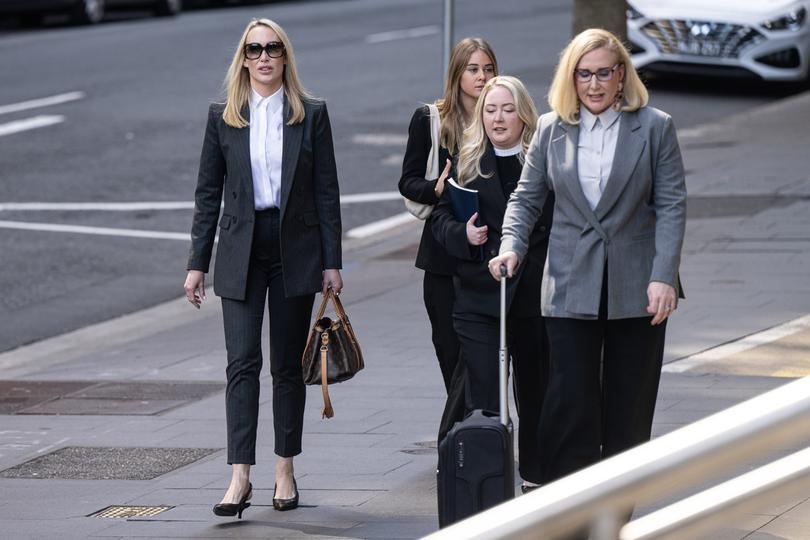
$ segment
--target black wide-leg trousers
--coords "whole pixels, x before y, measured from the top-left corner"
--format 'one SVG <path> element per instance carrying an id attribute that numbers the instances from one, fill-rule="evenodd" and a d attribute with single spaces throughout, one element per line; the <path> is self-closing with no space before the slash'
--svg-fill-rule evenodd
<path id="1" fill-rule="evenodd" d="M 651 327 L 649 317 L 608 320 L 602 313 L 598 320 L 587 320 L 546 317 L 550 349 L 550 380 L 540 422 L 540 436 L 547 453 L 543 483 L 551 482 L 605 458 L 649 440 L 663 359 L 666 322 Z"/>
<path id="2" fill-rule="evenodd" d="M 545 443 L 538 433 L 548 376 L 548 348 L 544 317 L 508 317 L 507 322 L 507 345 L 514 373 L 513 386 L 519 419 L 518 443 L 519 467 L 520 476 L 525 480 L 540 483 Z M 499 318 L 480 314 L 461 313 L 455 315 L 455 326 L 461 349 L 461 361 L 466 366 L 465 389 L 466 412 L 481 409 L 498 413 L 500 409 L 499 386 L 499 363 L 500 329 Z"/>
<path id="3" fill-rule="evenodd" d="M 306 393 L 302 375 L 301 360 L 308 334 L 314 294 L 292 297 L 285 297 L 279 245 L 279 213 L 277 209 L 256 212 L 253 241 L 244 302 L 222 297 L 223 317 L 228 364 L 227 369 L 226 406 L 229 464 L 255 464 L 255 454 L 260 388 L 259 378 L 263 360 L 261 347 L 262 327 L 266 299 L 269 313 L 270 352 L 269 356 L 272 381 L 272 399 L 275 441 L 275 453 L 282 457 L 290 457 L 300 454 Z"/>

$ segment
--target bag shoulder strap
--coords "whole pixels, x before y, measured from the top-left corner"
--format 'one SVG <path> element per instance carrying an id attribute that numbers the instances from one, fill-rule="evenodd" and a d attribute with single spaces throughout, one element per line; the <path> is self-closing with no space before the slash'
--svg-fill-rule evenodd
<path id="1" fill-rule="evenodd" d="M 331 418 L 334 416 L 334 412 L 328 390 L 327 356 L 329 343 L 329 337 L 328 333 L 325 329 L 321 334 L 320 358 L 321 370 L 321 383 L 324 405 L 322 412 L 322 418 Z"/>
<path id="2" fill-rule="evenodd" d="M 430 152 L 428 158 L 426 170 L 426 179 L 433 179 L 438 178 L 440 169 L 439 159 L 440 137 L 440 114 L 436 105 L 432 103 L 427 105 L 430 113 L 430 124 L 431 146 Z"/>

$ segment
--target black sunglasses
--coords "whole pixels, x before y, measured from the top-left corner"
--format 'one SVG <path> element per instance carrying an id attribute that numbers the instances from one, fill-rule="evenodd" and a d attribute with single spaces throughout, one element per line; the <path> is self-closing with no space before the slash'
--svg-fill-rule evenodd
<path id="1" fill-rule="evenodd" d="M 255 60 L 260 58 L 264 50 L 269 58 L 279 58 L 285 55 L 285 49 L 283 43 L 278 41 L 272 41 L 264 45 L 257 43 L 247 43 L 244 47 L 244 57 L 250 60 Z"/>

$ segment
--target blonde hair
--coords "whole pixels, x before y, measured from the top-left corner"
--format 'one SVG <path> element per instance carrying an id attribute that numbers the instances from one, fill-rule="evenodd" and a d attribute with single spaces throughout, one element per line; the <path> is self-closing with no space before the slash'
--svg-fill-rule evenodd
<path id="1" fill-rule="evenodd" d="M 223 116 L 225 123 L 236 128 L 245 128 L 250 124 L 241 114 L 242 108 L 249 103 L 251 93 L 250 78 L 248 70 L 244 65 L 244 50 L 249 32 L 257 26 L 264 26 L 274 31 L 277 35 L 284 47 L 285 62 L 282 77 L 282 82 L 285 96 L 291 108 L 292 113 L 287 125 L 292 125 L 302 122 L 305 116 L 303 101 L 313 98 L 304 88 L 298 77 L 292 44 L 283 28 L 277 22 L 264 18 L 250 20 L 242 35 L 225 78 L 224 84 L 227 95 Z"/>
<path id="2" fill-rule="evenodd" d="M 489 44 L 481 38 L 469 37 L 458 42 L 453 49 L 449 62 L 443 98 L 435 102 L 440 114 L 440 144 L 453 154 L 461 144 L 462 136 L 466 124 L 465 113 L 461 97 L 460 82 L 472 55 L 479 50 L 486 54 L 492 62 L 496 76 L 498 72 L 497 61 L 494 52 Z"/>
<path id="3" fill-rule="evenodd" d="M 561 53 L 559 62 L 549 91 L 548 102 L 552 110 L 565 122 L 576 125 L 579 121 L 579 101 L 576 90 L 573 73 L 582 57 L 593 50 L 604 48 L 614 53 L 617 57 L 617 63 L 624 66 L 623 97 L 620 107 L 622 111 L 635 111 L 647 104 L 649 98 L 647 90 L 638 75 L 631 61 L 628 51 L 616 36 L 606 30 L 590 28 L 575 36 Z"/>
<path id="4" fill-rule="evenodd" d="M 489 141 L 487 137 L 483 121 L 484 108 L 487 95 L 496 87 L 503 87 L 510 92 L 515 102 L 517 114 L 523 124 L 521 139 L 521 151 L 518 155 L 519 162 L 523 163 L 536 127 L 538 115 L 535 105 L 526 87 L 518 78 L 510 76 L 496 76 L 487 82 L 476 104 L 474 117 L 470 126 L 464 131 L 463 142 L 459 155 L 457 168 L 458 174 L 458 180 L 461 185 L 479 176 L 486 178 L 491 177 L 494 171 L 483 173 L 481 169 L 481 158 L 486 150 Z"/>

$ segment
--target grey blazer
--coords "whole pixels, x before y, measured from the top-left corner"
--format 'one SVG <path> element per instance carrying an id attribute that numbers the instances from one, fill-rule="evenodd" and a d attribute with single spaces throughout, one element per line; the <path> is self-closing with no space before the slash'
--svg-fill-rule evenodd
<path id="1" fill-rule="evenodd" d="M 325 103 L 315 100 L 304 101 L 305 119 L 299 124 L 287 125 L 291 110 L 285 97 L 284 112 L 279 237 L 285 290 L 287 297 L 313 293 L 321 290 L 323 269 L 341 269 L 341 225 L 339 192 L 330 123 Z M 208 121 L 201 155 L 191 236 L 192 240 L 187 269 L 208 272 L 218 221 L 220 234 L 215 267 L 214 290 L 217 295 L 244 301 L 254 226 L 254 196 L 250 157 L 249 128 L 239 129 L 226 125 L 222 117 L 225 104 L 212 104 L 209 109 Z M 246 105 L 241 114 L 247 118 L 250 109 Z"/>
<path id="2" fill-rule="evenodd" d="M 674 125 L 669 115 L 649 106 L 634 112 L 623 112 L 612 169 L 601 199 L 592 211 L 580 186 L 577 168 L 578 125 L 566 124 L 553 112 L 541 116 L 524 165 L 518 186 L 510 198 L 504 220 L 500 253 L 515 251 L 521 261 L 527 250 L 527 241 L 549 192 L 555 192 L 555 206 L 542 287 L 542 312 L 544 316 L 594 320 L 598 316 L 603 277 L 606 264 L 608 281 L 608 319 L 647 317 L 647 287 L 650 281 L 669 283 L 680 293 L 679 268 L 686 218 L 686 191 L 683 165 Z"/>

